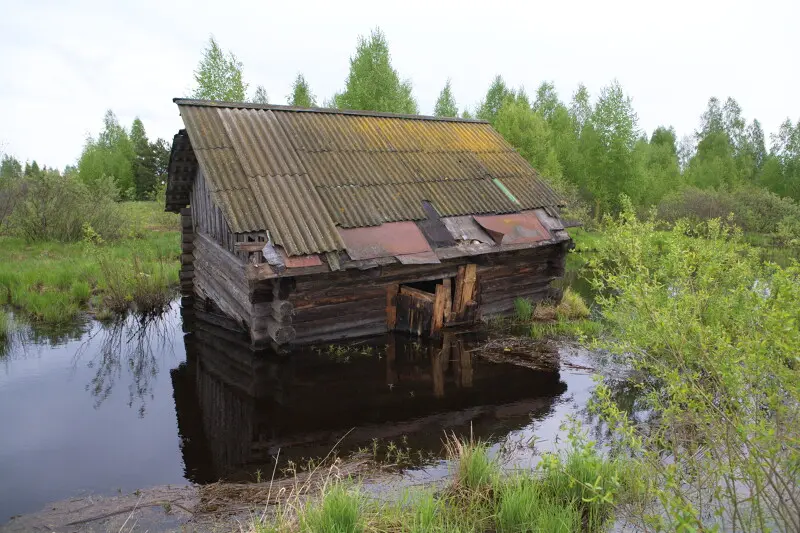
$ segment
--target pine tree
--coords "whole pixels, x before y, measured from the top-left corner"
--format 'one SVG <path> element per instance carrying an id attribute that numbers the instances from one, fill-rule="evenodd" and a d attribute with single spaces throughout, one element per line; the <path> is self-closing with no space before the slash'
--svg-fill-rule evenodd
<path id="1" fill-rule="evenodd" d="M 454 117 L 458 116 L 458 108 L 452 92 L 450 79 L 448 79 L 437 100 L 434 109 L 434 116 L 441 117 Z"/>
<path id="2" fill-rule="evenodd" d="M 157 185 L 155 155 L 153 152 L 152 146 L 148 140 L 142 121 L 137 117 L 133 122 L 130 132 L 130 140 L 134 151 L 133 168 L 133 177 L 136 199 L 141 200 L 152 198 L 153 193 Z"/>

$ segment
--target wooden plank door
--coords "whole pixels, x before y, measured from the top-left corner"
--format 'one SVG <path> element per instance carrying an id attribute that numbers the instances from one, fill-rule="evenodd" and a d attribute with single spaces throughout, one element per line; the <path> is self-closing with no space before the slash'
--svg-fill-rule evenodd
<path id="1" fill-rule="evenodd" d="M 420 336 L 428 334 L 431 330 L 433 323 L 435 298 L 434 294 L 410 287 L 401 286 L 396 297 L 396 309 L 395 330 L 399 331 L 408 332 Z"/>

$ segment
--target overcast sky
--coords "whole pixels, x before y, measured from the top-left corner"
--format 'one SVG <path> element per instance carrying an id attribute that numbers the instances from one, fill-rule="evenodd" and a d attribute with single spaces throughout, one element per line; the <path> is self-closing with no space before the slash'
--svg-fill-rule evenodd
<path id="1" fill-rule="evenodd" d="M 627 1 L 469 2 L 425 2 L 265 1 L 240 2 L 229 0 L 207 3 L 181 0 L 93 1 L 0 0 L 0 150 L 58 168 L 76 161 L 87 136 L 98 133 L 105 110 L 111 108 L 126 126 L 138 115 L 143 120 L 149 136 L 170 138 L 183 125 L 172 99 L 191 93 L 195 68 L 211 33 L 244 63 L 244 76 L 251 94 L 257 84 L 265 85 L 272 103 L 285 103 L 293 78 L 302 71 L 320 102 L 342 88 L 358 36 L 379 25 L 387 35 L 394 65 L 402 77 L 411 79 L 421 112 L 429 115 L 446 78 L 451 78 L 459 107 L 473 107 L 481 99 L 494 75 L 501 74 L 511 86 L 524 86 L 531 94 L 544 79 L 553 81 L 563 100 L 568 100 L 580 81 L 594 94 L 615 77 L 632 98 L 643 130 L 650 132 L 660 124 L 673 125 L 680 135 L 693 133 L 710 96 L 736 97 L 747 119 L 758 118 L 769 135 L 787 118 L 800 119 L 800 0 L 762 0 L 755 2 L 680 0 L 668 2 Z"/>

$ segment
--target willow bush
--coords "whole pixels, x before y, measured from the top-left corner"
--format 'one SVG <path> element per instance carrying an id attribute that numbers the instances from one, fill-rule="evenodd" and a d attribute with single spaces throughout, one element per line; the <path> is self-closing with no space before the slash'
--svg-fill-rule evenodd
<path id="1" fill-rule="evenodd" d="M 758 253 L 742 242 L 739 232 L 717 219 L 695 225 L 679 220 L 670 232 L 656 232 L 654 222 L 637 220 L 628 201 L 625 210 L 617 219 L 607 221 L 605 243 L 590 262 L 600 296 L 597 300 L 611 333 L 603 343 L 647 377 L 640 382 L 645 406 L 658 422 L 644 426 L 613 402 L 611 388 L 599 384 L 594 405 L 612 429 L 618 451 L 629 454 L 655 482 L 654 505 L 640 514 L 641 528 L 650 531 L 800 531 L 800 268 L 796 262 L 786 268 L 760 262 Z"/>

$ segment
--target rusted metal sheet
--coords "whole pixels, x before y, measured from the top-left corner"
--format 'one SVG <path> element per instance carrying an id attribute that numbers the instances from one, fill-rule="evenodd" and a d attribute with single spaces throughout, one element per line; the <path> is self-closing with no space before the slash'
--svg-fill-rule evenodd
<path id="1" fill-rule="evenodd" d="M 437 264 L 441 262 L 435 252 L 431 251 L 429 252 L 423 252 L 412 254 L 399 255 L 395 257 L 402 264 L 406 265 L 413 264 Z"/>
<path id="2" fill-rule="evenodd" d="M 193 154 L 205 175 L 213 199 L 223 213 L 233 232 L 269 231 L 275 244 L 283 246 L 290 256 L 345 250 L 336 227 L 354 228 L 427 218 L 421 204 L 429 201 L 442 217 L 476 214 L 500 214 L 556 205 L 561 201 L 517 152 L 487 122 L 337 110 L 303 109 L 291 107 L 176 99 L 186 127 L 186 135 L 176 137 L 173 153 Z M 185 193 L 181 189 L 187 170 L 180 165 L 171 165 L 168 189 L 171 193 L 169 207 L 176 210 L 185 205 Z"/>
<path id="3" fill-rule="evenodd" d="M 477 223 L 485 229 L 497 244 L 518 244 L 533 243 L 549 239 L 550 235 L 534 213 L 511 213 L 513 214 L 486 216 L 477 216 L 473 217 Z"/>
<path id="4" fill-rule="evenodd" d="M 422 253 L 427 252 L 433 253 L 424 236 L 413 222 L 393 222 L 373 227 L 344 229 L 339 227 L 339 232 L 343 241 L 348 254 L 354 260 L 362 260 Z"/>
<path id="5" fill-rule="evenodd" d="M 456 241 L 464 241 L 468 242 L 475 241 L 492 245 L 496 243 L 487 232 L 476 222 L 472 216 L 457 216 L 455 217 L 448 217 L 442 218 L 442 222 Z"/>
<path id="6" fill-rule="evenodd" d="M 308 267 L 321 266 L 323 264 L 320 257 L 316 254 L 297 256 L 288 256 L 284 250 L 279 249 L 279 252 L 287 269 Z"/>
<path id="7" fill-rule="evenodd" d="M 564 230 L 564 223 L 559 217 L 553 216 L 545 211 L 544 209 L 535 209 L 537 210 L 524 212 L 535 214 L 544 227 L 552 232 Z"/>

